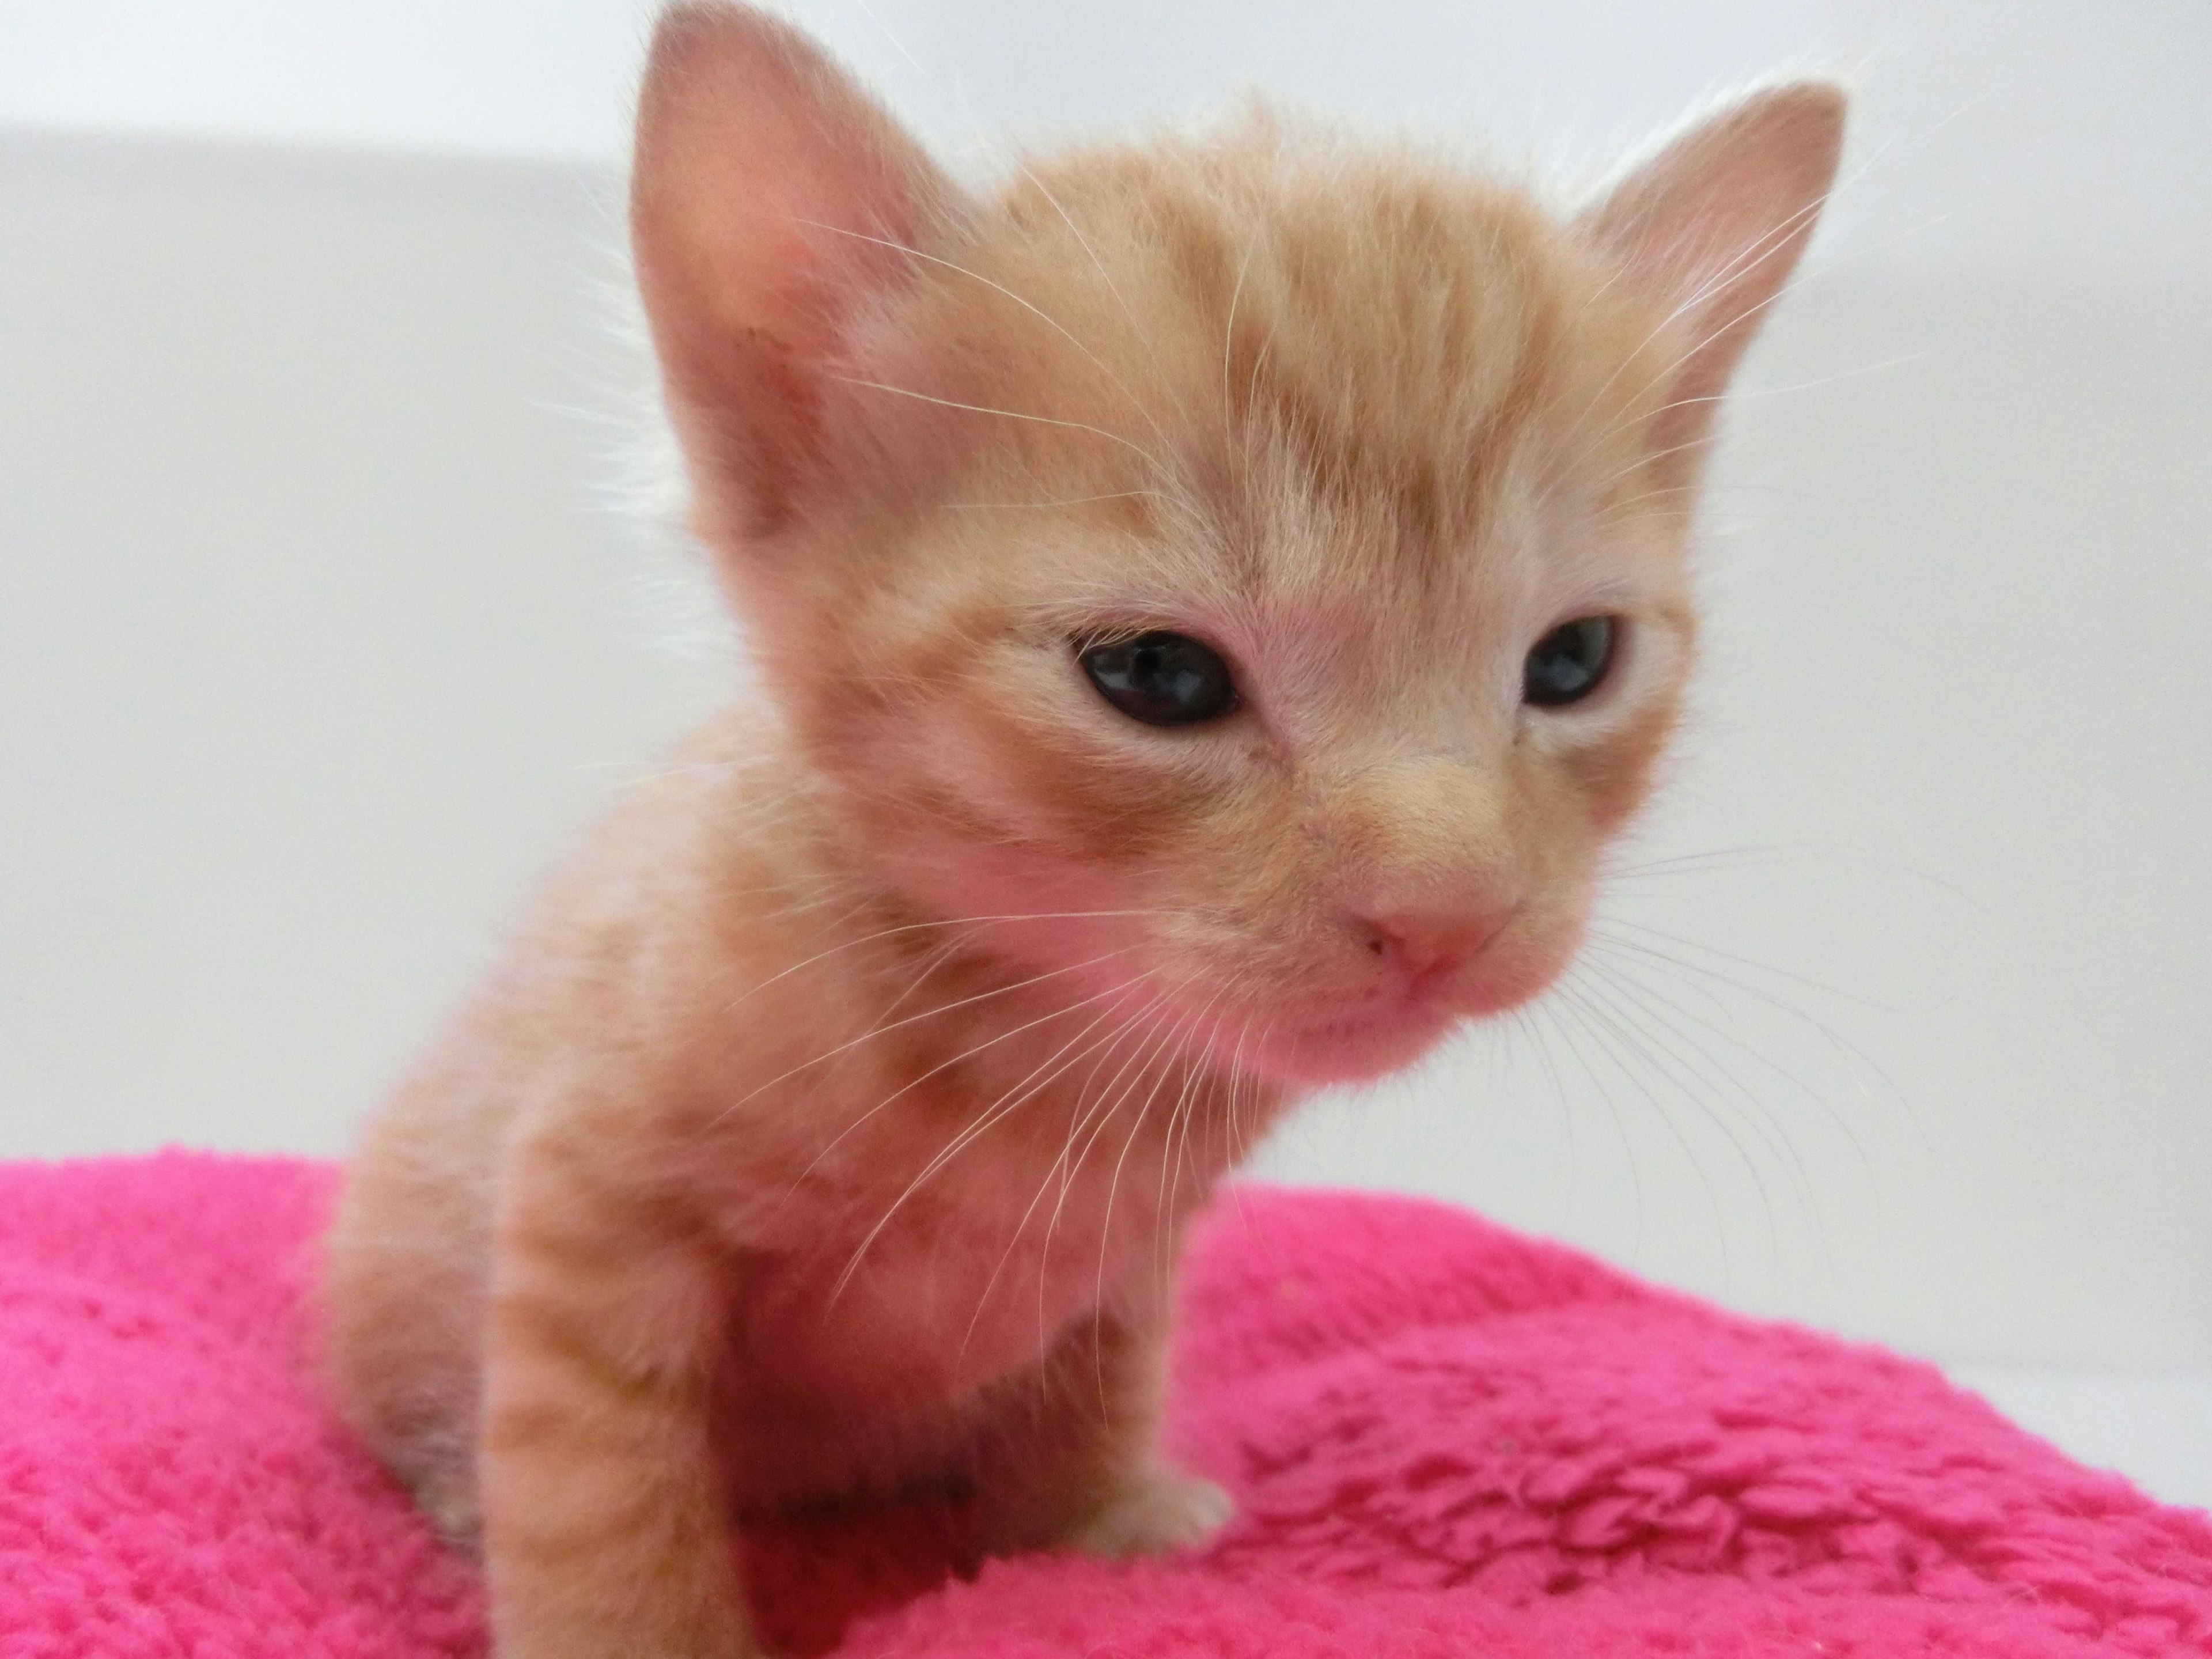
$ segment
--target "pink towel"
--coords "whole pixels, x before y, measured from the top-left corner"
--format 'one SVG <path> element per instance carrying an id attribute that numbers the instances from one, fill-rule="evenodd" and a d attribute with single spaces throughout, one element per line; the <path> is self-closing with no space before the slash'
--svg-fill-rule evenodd
<path id="1" fill-rule="evenodd" d="M 1223 1207 L 1193 1252 L 1179 1363 L 1176 1436 L 1183 1455 L 1236 1493 L 1240 1517 L 1203 1553 L 1137 1565 L 1036 1556 L 958 1576 L 960 1516 L 925 1509 L 797 1526 L 753 1543 L 763 1625 L 783 1649 L 870 1659 L 1524 1659 L 1968 1655 L 1999 1659 L 2212 1654 L 2212 1522 L 2070 1463 L 1923 1365 L 1793 1328 L 1737 1319 L 1433 1203 L 1250 1188 Z M 305 1255 L 333 1181 L 326 1165 L 169 1154 L 151 1159 L 0 1168 L 0 1653 L 7 1659 L 290 1659 L 480 1655 L 484 1641 L 477 1570 L 442 1548 L 318 1401 L 301 1364 Z"/>

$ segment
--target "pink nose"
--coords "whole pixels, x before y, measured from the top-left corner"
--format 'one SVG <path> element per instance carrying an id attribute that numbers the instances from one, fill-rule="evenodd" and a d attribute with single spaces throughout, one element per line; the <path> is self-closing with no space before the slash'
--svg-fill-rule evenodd
<path id="1" fill-rule="evenodd" d="M 1409 992 L 1420 992 L 1443 981 L 1483 950 L 1498 935 L 1510 915 L 1510 907 L 1469 912 L 1410 911 L 1369 915 L 1360 919 L 1368 949 L 1402 977 Z"/>

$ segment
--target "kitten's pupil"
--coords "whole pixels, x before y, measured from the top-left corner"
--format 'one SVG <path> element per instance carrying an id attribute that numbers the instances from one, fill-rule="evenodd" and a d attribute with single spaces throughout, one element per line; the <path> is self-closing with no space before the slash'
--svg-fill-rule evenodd
<path id="1" fill-rule="evenodd" d="M 1105 700 L 1130 718 L 1157 726 L 1180 726 L 1216 719 L 1231 712 L 1238 705 L 1237 691 L 1227 665 L 1217 652 L 1197 640 L 1162 629 L 1082 647 L 1079 662 Z"/>
<path id="2" fill-rule="evenodd" d="M 1602 683 L 1614 652 L 1615 625 L 1611 617 L 1596 616 L 1577 618 L 1561 624 L 1545 635 L 1530 651 L 1524 664 L 1524 699 L 1531 705 L 1549 708 L 1571 704 L 1590 695 Z"/>

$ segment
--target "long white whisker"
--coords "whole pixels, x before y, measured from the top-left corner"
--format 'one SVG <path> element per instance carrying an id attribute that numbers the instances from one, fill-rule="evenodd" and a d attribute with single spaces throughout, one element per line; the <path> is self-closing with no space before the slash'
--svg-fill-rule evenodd
<path id="1" fill-rule="evenodd" d="M 1634 1065 L 1626 1057 L 1617 1042 L 1594 1017 L 1585 999 L 1571 986 L 1565 983 L 1554 988 L 1555 1005 L 1573 1014 L 1579 1027 L 1598 1044 L 1616 1071 L 1636 1086 L 1696 1174 L 1705 1196 L 1720 1253 L 1724 1283 L 1734 1284 L 1734 1273 L 1725 1213 L 1710 1176 L 1695 1149 Z"/>
<path id="2" fill-rule="evenodd" d="M 1139 456 L 1154 471 L 1164 474 L 1170 471 L 1152 452 L 1120 434 L 1090 423 L 968 403 L 922 392 L 917 390 L 856 377 L 835 375 L 828 377 L 846 385 L 878 391 L 951 409 L 1082 431 L 1107 440 Z"/>
<path id="3" fill-rule="evenodd" d="M 1024 296 L 979 272 L 904 244 L 835 226 L 802 220 L 795 222 L 878 246 L 939 266 L 979 283 L 1033 314 L 1074 345 L 1129 402 L 1147 422 L 1164 447 L 1169 438 L 1146 405 L 1092 349 L 1057 319 Z"/>
<path id="4" fill-rule="evenodd" d="M 1871 1170 L 1863 1148 L 1846 1124 L 1819 1100 L 1818 1094 L 1753 1048 L 1634 978 L 1621 967 L 1609 966 L 1595 954 L 1586 960 L 1589 969 L 1612 981 L 1622 994 L 1641 1006 L 1654 1025 L 1699 1056 L 1741 1099 L 1743 1115 L 1771 1152 L 1778 1141 L 1781 1158 L 1813 1220 L 1824 1271 L 1832 1272 L 1826 1222 L 1817 1189 L 1785 1124 L 1711 1049 L 1674 1022 L 1684 1020 L 1727 1041 L 1786 1080 L 1826 1114 L 1852 1146 L 1871 1185 Z M 1759 1128 L 1770 1122 L 1773 1131 L 1770 1136 Z"/>
<path id="5" fill-rule="evenodd" d="M 1762 1150 L 1776 1160 L 1817 1222 L 1821 1223 L 1817 1197 L 1794 1144 L 1773 1125 L 1758 1097 L 1697 1039 L 1674 1028 L 1650 1002 L 1647 991 L 1593 956 L 1582 965 L 1612 988 L 1611 1011 L 1630 1038 L 1735 1142 L 1736 1139 L 1720 1115 L 1719 1105 L 1732 1090 L 1739 1103 L 1739 1115 Z M 1696 1075 L 1696 1067 L 1669 1044 L 1679 1044 L 1711 1068 L 1722 1085 L 1710 1102 L 1696 1085 L 1711 1081 Z M 1770 1246 L 1779 1243 L 1770 1217 Z M 1739 1154 L 1748 1163 L 1748 1150 L 1738 1141 Z"/>
<path id="6" fill-rule="evenodd" d="M 1146 349 L 1157 374 L 1159 367 L 1157 350 L 1121 293 L 1102 258 L 1065 207 L 1035 170 L 1025 163 L 1017 162 L 1018 172 L 1047 200 L 1091 264 L 1111 297 L 1128 323 L 1134 337 Z M 1172 381 L 1163 374 L 1159 377 L 1173 399 L 1175 396 Z M 1188 416 L 1177 398 L 1177 414 L 1185 419 Z"/>
<path id="7" fill-rule="evenodd" d="M 928 1079 L 994 1047 L 1053 1018 L 1056 1018 L 1126 988 L 1127 981 L 1124 985 L 1063 1006 L 1049 1009 L 1046 1013 L 1002 1031 L 941 1061 L 909 1079 L 842 1130 L 816 1156 L 792 1184 L 793 1192 L 837 1146 L 884 1109 Z M 986 996 L 1003 994 L 1028 988 L 1042 981 L 1092 966 L 1117 956 L 1125 955 L 1137 947 L 1128 946 L 1070 967 L 1054 969 L 1015 984 L 963 999 L 960 1001 L 896 1022 L 891 1026 L 878 1028 L 848 1042 L 827 1055 L 819 1056 L 790 1070 L 761 1089 L 770 1086 L 811 1066 L 887 1031 L 981 1000 Z"/>
<path id="8" fill-rule="evenodd" d="M 1103 1302 L 1105 1266 L 1112 1222 L 1121 1174 L 1130 1152 L 1142 1131 L 1158 1087 L 1156 1082 L 1145 1103 L 1133 1117 L 1131 1127 L 1115 1162 L 1109 1182 L 1104 1218 L 1101 1229 L 1094 1308 Z M 1173 1034 L 1179 1042 L 1182 1030 L 1194 1028 L 1229 988 L 1225 985 L 1196 1017 L 1177 1023 Z"/>
<path id="9" fill-rule="evenodd" d="M 1158 1058 L 1177 1046 L 1178 1028 L 1164 1031 L 1156 1028 L 1141 1033 L 1137 1048 L 1117 1071 L 1095 1115 L 1094 1125 L 1066 1170 L 1047 1230 L 1046 1250 L 1059 1224 L 1065 1206 L 1091 1152 L 1140 1080 L 1144 1079 Z M 1193 972 L 1139 1012 L 1139 1022 L 1149 1020 L 1153 1012 L 1172 1001 L 1194 982 L 1198 975 Z M 1102 1259 L 1111 1229 L 1113 1204 L 1111 1190 L 1100 1230 Z M 1039 1276 L 1039 1318 L 1042 1330 L 1045 1315 L 1045 1263 L 1041 1260 Z M 1094 1297 L 1094 1316 L 1099 1304 Z M 1099 1280 L 1103 1296 L 1103 1270 Z"/>
<path id="10" fill-rule="evenodd" d="M 1641 1170 L 1620 1107 L 1600 1073 L 1574 1040 L 1573 1034 L 1562 1024 L 1557 1027 L 1560 1038 L 1598 1095 L 1624 1152 L 1631 1176 L 1633 1217 L 1630 1261 L 1640 1262 L 1644 1244 L 1646 1210 Z M 1529 1030 L 1536 1038 L 1546 1066 L 1552 1071 L 1565 1102 L 1564 1078 L 1553 1063 L 1552 1054 L 1534 1017 L 1542 1014 L 1556 1018 L 1559 1012 L 1559 992 L 1556 987 L 1552 994 L 1530 1008 Z"/>
<path id="11" fill-rule="evenodd" d="M 893 938 L 938 929 L 1040 921 L 1091 919 L 1152 915 L 1164 913 L 1148 909 L 1130 909 L 1047 913 L 1011 913 L 951 918 L 897 925 L 845 941 L 790 965 L 750 987 L 724 1009 L 726 1013 L 733 1012 L 750 998 L 795 974 L 845 951 Z M 848 919 L 867 908 L 865 901 L 848 914 Z M 813 935 L 818 939 L 828 928 Z"/>
<path id="12" fill-rule="evenodd" d="M 829 1300 L 833 1304 L 859 1268 L 868 1249 L 912 1195 L 957 1153 L 1059 1075 L 1059 1071 L 1047 1071 L 1071 1048 L 1111 1014 L 1111 1009 L 1103 1012 L 1006 1091 L 986 1112 L 963 1129 L 915 1176 L 863 1238 L 831 1289 Z M 1074 1007 L 1124 994 L 1152 970 L 1146 971 Z M 1040 1073 L 1046 1073 L 1042 1083 L 1037 1082 Z"/>
<path id="13" fill-rule="evenodd" d="M 1065 1164 L 1073 1141 L 1096 1108 L 1082 1109 L 1082 1103 L 1097 1073 L 1127 1035 L 1139 1028 L 1151 1010 L 1173 994 L 1164 991 L 1127 1018 L 1105 1038 L 1084 1051 L 1099 1054 L 1077 1096 L 1076 1106 L 1081 1109 L 1064 1143 L 1060 1154 L 1047 1170 L 1030 1203 L 1012 1231 L 1006 1248 L 984 1286 L 962 1344 L 963 1352 L 988 1302 L 1038 1206 Z M 1052 1225 L 1048 1224 L 1040 1266 L 1040 1344 L 1045 1336 L 1042 1305 L 1044 1292 L 1043 1276 L 1050 1249 Z M 1065 1203 L 1068 1182 L 1062 1180 L 1060 1202 Z M 1060 1210 L 1056 1206 L 1052 1222 L 1056 1224 Z"/>

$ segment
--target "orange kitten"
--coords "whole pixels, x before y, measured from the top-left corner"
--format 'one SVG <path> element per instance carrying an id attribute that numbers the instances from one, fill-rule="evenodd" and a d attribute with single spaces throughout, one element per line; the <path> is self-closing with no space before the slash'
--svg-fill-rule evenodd
<path id="1" fill-rule="evenodd" d="M 1696 125 L 1576 217 L 1420 155 L 1275 123 L 1036 163 L 990 197 L 963 191 L 804 37 L 752 10 L 700 3 L 667 14 L 647 70 L 632 195 L 635 259 L 703 539 L 755 645 L 767 698 L 716 720 L 583 849 L 491 979 L 368 1132 L 328 1244 L 331 1361 L 349 1414 L 454 1536 L 481 1535 L 506 1659 L 751 1655 L 732 1518 L 831 1496 L 948 1486 L 971 1494 L 994 1547 L 1154 1551 L 1201 1539 L 1226 1516 L 1224 1495 L 1166 1463 L 1154 1443 L 1175 1240 L 1226 1169 L 1301 1090 L 1400 1067 L 1455 1026 L 1540 992 L 1577 948 L 1601 852 L 1644 795 L 1692 655 L 1683 543 L 1711 415 L 1754 324 L 1795 264 L 1834 171 L 1842 100 L 1820 83 L 1768 89 Z"/>

